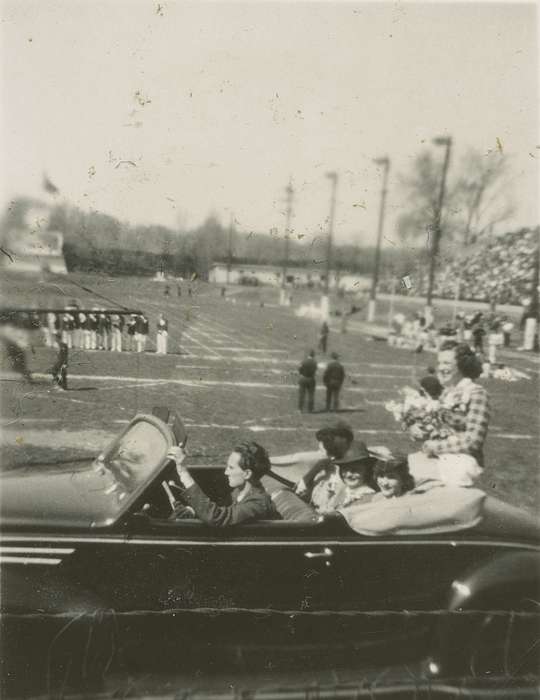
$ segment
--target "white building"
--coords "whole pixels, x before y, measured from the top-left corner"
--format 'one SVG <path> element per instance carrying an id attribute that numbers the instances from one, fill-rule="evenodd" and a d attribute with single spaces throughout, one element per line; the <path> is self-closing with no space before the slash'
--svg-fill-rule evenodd
<path id="1" fill-rule="evenodd" d="M 226 263 L 214 263 L 209 272 L 209 281 L 218 285 L 235 284 L 256 284 L 280 287 L 282 284 L 283 266 L 259 264 L 231 264 L 230 269 Z M 288 266 L 287 271 L 287 284 L 299 286 L 312 286 L 318 288 L 324 285 L 326 271 L 324 267 L 302 267 Z M 335 288 L 336 284 L 347 291 L 361 291 L 370 287 L 371 278 L 362 275 L 350 273 L 341 273 L 338 278 L 336 271 L 330 271 L 330 288 Z"/>
<path id="2" fill-rule="evenodd" d="M 50 212 L 47 208 L 30 208 L 24 218 L 24 228 L 11 230 L 3 237 L 2 245 L 10 256 L 2 255 L 0 259 L 5 267 L 9 267 L 10 271 L 28 272 L 32 273 L 51 272 L 58 274 L 68 274 L 63 253 L 63 233 L 48 230 Z"/>

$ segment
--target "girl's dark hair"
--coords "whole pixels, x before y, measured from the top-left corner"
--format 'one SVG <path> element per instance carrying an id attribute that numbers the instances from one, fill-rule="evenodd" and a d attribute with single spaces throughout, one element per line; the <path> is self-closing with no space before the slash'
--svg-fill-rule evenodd
<path id="1" fill-rule="evenodd" d="M 271 468 L 270 460 L 267 451 L 260 445 L 253 441 L 243 441 L 234 447 L 233 451 L 240 454 L 240 466 L 244 469 L 250 469 L 252 472 L 252 478 L 258 481 L 263 476 L 269 472 Z"/>
<path id="2" fill-rule="evenodd" d="M 410 474 L 407 457 L 403 456 L 397 456 L 385 461 L 381 460 L 377 460 L 374 470 L 374 475 L 375 479 L 384 476 L 398 479 L 402 485 L 403 493 L 412 490 L 415 486 L 414 477 Z"/>
<path id="3" fill-rule="evenodd" d="M 462 375 L 467 378 L 476 379 L 482 374 L 482 363 L 478 357 L 468 344 L 464 343 L 459 344 L 453 341 L 446 341 L 441 346 L 439 351 L 442 352 L 450 350 L 455 350 L 457 368 Z"/>

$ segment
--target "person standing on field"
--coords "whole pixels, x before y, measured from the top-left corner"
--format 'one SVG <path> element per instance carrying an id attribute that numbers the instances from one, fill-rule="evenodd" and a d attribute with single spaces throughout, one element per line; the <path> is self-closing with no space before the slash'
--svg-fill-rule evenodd
<path id="1" fill-rule="evenodd" d="M 345 378 L 345 371 L 343 366 L 339 360 L 338 354 L 334 352 L 331 355 L 331 359 L 326 368 L 323 375 L 323 382 L 326 388 L 326 411 L 339 411 L 339 401 L 341 389 Z"/>
<path id="2" fill-rule="evenodd" d="M 135 335 L 136 347 L 138 353 L 145 352 L 147 338 L 149 330 L 149 324 L 148 320 L 144 314 L 137 315 L 136 324 L 136 331 Z"/>
<path id="3" fill-rule="evenodd" d="M 112 314 L 111 317 L 111 351 L 120 352 L 122 351 L 122 326 L 121 317 L 117 314 Z"/>
<path id="4" fill-rule="evenodd" d="M 325 355 L 327 351 L 328 338 L 330 330 L 328 325 L 325 320 L 322 324 L 320 331 L 319 344 L 319 348 Z"/>
<path id="5" fill-rule="evenodd" d="M 298 370 L 299 374 L 298 384 L 299 388 L 298 401 L 298 408 L 303 413 L 306 397 L 307 395 L 307 409 L 310 414 L 314 409 L 314 402 L 316 382 L 317 363 L 315 359 L 315 350 L 310 350 L 305 358 L 300 365 Z"/>
<path id="6" fill-rule="evenodd" d="M 156 346 L 156 354 L 167 354 L 168 332 L 168 321 L 161 312 L 157 323 Z"/>

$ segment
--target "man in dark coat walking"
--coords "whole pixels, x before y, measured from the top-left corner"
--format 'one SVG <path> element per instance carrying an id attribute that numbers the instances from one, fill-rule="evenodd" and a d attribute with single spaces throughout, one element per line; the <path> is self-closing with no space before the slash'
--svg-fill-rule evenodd
<path id="1" fill-rule="evenodd" d="M 331 359 L 326 368 L 323 375 L 323 382 L 326 387 L 326 411 L 339 411 L 339 396 L 345 377 L 345 371 L 343 366 L 339 360 L 338 354 L 334 352 L 331 355 Z"/>
<path id="2" fill-rule="evenodd" d="M 307 409 L 309 413 L 313 412 L 316 381 L 315 377 L 317 370 L 317 364 L 315 360 L 315 350 L 310 350 L 305 358 L 300 365 L 298 370 L 300 375 L 298 381 L 299 390 L 298 401 L 298 406 L 300 411 L 304 411 L 305 400 L 307 394 Z"/>
<path id="3" fill-rule="evenodd" d="M 325 320 L 322 324 L 320 331 L 319 344 L 319 348 L 325 355 L 327 351 L 328 338 L 330 330 L 327 322 Z"/>
<path id="4" fill-rule="evenodd" d="M 54 386 L 59 389 L 67 390 L 68 386 L 68 345 L 59 338 L 58 341 L 59 352 L 55 363 L 51 369 L 51 372 L 53 379 Z"/>

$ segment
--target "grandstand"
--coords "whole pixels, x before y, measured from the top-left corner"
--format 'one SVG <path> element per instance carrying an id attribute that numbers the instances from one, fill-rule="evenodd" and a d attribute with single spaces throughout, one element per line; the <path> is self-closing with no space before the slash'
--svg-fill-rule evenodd
<path id="1" fill-rule="evenodd" d="M 507 304 L 520 305 L 525 298 L 530 298 L 533 293 L 534 268 L 539 244 L 540 229 L 524 229 L 480 240 L 474 245 L 462 250 L 451 263 L 445 265 L 437 272 L 435 282 L 435 295 L 440 298 L 455 298 L 458 284 L 460 300 L 489 302 L 493 301 L 499 304 Z M 428 272 L 427 267 L 415 282 L 414 295 L 425 295 L 427 289 Z M 386 281 L 381 287 L 381 291 L 391 291 L 392 282 Z"/>

